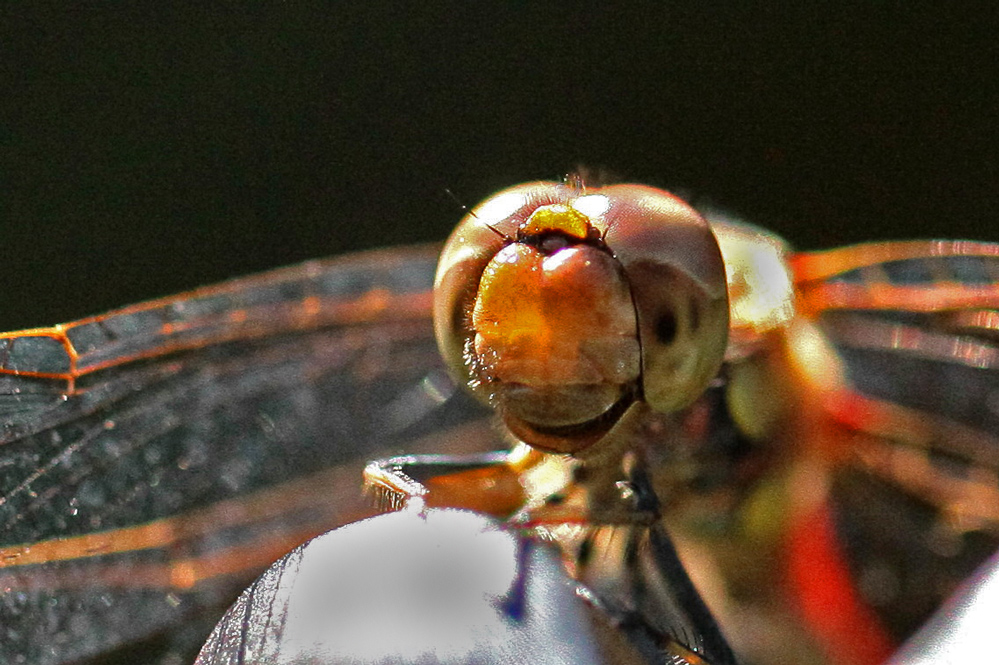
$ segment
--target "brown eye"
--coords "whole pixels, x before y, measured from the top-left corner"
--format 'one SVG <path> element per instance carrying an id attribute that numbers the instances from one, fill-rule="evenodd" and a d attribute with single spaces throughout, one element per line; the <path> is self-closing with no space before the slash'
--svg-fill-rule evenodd
<path id="1" fill-rule="evenodd" d="M 728 310 L 724 268 L 718 246 L 706 222 L 681 201 L 659 190 L 633 185 L 587 190 L 551 183 L 534 183 L 509 189 L 481 205 L 461 223 L 443 249 L 435 289 L 435 327 L 441 350 L 452 372 L 482 399 L 496 407 L 513 434 L 539 448 L 573 453 L 599 440 L 638 398 L 660 411 L 680 410 L 698 397 L 718 371 L 727 340 Z"/>
<path id="2" fill-rule="evenodd" d="M 476 395 L 497 408 L 511 432 L 537 447 L 564 452 L 575 451 L 599 439 L 638 395 L 641 358 L 633 299 L 621 266 L 603 244 L 602 196 L 598 200 L 578 188 L 552 183 L 533 183 L 508 190 L 487 201 L 464 219 L 444 247 L 435 284 L 435 326 L 440 347 L 452 372 L 472 389 Z"/>
<path id="3" fill-rule="evenodd" d="M 440 258 L 435 279 L 433 314 L 436 338 L 445 362 L 452 374 L 461 382 L 475 389 L 481 381 L 469 356 L 471 347 L 470 326 L 471 313 L 483 271 L 496 254 L 516 236 L 518 228 L 538 205 L 555 202 L 558 198 L 559 186 L 554 183 L 527 183 L 499 192 L 478 206 L 462 219 L 445 245 Z M 477 390 L 478 395 L 488 402 L 488 396 Z"/>

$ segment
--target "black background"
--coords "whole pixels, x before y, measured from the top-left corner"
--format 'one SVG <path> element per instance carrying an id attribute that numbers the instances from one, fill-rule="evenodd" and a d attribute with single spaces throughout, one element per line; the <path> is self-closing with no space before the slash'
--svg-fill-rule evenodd
<path id="1" fill-rule="evenodd" d="M 905 4 L 846 9 L 780 9 L 685 2 L 657 5 L 593 4 L 436 5 L 373 3 L 146 6 L 2 10 L 0 139 L 0 329 L 45 325 L 303 259 L 371 247 L 443 238 L 462 213 L 445 189 L 470 205 L 498 188 L 530 179 L 555 178 L 580 165 L 710 198 L 808 249 L 890 237 L 943 236 L 999 240 L 996 121 L 999 107 L 999 54 L 995 16 L 938 2 L 937 10 Z"/>

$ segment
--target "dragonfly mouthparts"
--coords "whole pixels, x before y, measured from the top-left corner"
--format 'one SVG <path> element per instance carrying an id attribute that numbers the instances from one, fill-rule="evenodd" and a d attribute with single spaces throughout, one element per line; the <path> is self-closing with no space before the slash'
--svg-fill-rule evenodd
<path id="1" fill-rule="evenodd" d="M 519 439 L 535 448 L 546 452 L 578 454 L 602 440 L 636 401 L 636 395 L 632 392 L 627 392 L 609 408 L 594 418 L 587 421 L 564 425 L 548 426 L 525 420 L 510 410 L 500 407 L 499 412 L 509 430 Z"/>

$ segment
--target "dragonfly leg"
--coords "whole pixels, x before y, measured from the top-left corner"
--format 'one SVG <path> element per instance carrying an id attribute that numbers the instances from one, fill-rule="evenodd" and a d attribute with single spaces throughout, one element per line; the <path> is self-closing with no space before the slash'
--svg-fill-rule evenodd
<path id="1" fill-rule="evenodd" d="M 516 512 L 525 502 L 525 494 L 519 480 L 519 472 L 506 452 L 496 452 L 463 456 L 443 455 L 402 456 L 375 461 L 369 464 L 364 472 L 366 490 L 374 496 L 379 509 L 386 511 L 399 510 L 415 499 L 421 500 L 424 506 L 462 508 L 504 519 Z"/>

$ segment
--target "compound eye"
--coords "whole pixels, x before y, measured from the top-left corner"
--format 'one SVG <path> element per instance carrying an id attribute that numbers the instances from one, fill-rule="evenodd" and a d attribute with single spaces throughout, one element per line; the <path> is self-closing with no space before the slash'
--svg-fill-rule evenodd
<path id="1" fill-rule="evenodd" d="M 535 182 L 515 186 L 494 195 L 475 208 L 461 220 L 444 246 L 439 262 L 435 279 L 433 313 L 435 333 L 440 351 L 451 374 L 460 382 L 468 386 L 484 401 L 488 401 L 488 395 L 477 389 L 479 378 L 469 358 L 471 339 L 471 314 L 482 275 L 486 267 L 503 247 L 513 242 L 521 225 L 538 206 L 556 202 L 564 198 L 563 188 L 555 183 Z"/>
<path id="2" fill-rule="evenodd" d="M 634 303 L 622 268 L 602 241 L 602 197 L 595 198 L 583 190 L 554 183 L 536 183 L 505 191 L 484 203 L 460 224 L 443 250 L 435 287 L 435 327 L 440 348 L 453 374 L 481 399 L 495 407 L 512 433 L 534 446 L 560 452 L 573 452 L 598 441 L 639 393 L 641 357 Z"/>
<path id="3" fill-rule="evenodd" d="M 727 342 L 728 326 L 728 307 L 724 263 L 716 240 L 709 226 L 695 211 L 680 200 L 660 190 L 637 185 L 621 185 L 601 189 L 614 203 L 608 213 L 607 244 L 622 266 L 630 285 L 638 319 L 642 356 L 642 388 L 645 401 L 657 411 L 668 412 L 684 408 L 701 395 L 720 368 Z"/>
<path id="4" fill-rule="evenodd" d="M 444 247 L 435 284 L 434 318 L 438 342 L 450 371 L 482 400 L 496 407 L 512 433 L 535 447 L 573 454 L 601 439 L 638 398 L 663 413 L 681 409 L 699 397 L 719 370 L 727 342 L 728 312 L 725 272 L 719 247 L 707 223 L 683 202 L 660 190 L 630 184 L 583 191 L 555 183 L 531 183 L 506 190 L 483 203 L 461 222 Z"/>

